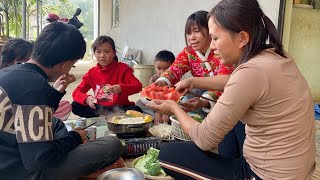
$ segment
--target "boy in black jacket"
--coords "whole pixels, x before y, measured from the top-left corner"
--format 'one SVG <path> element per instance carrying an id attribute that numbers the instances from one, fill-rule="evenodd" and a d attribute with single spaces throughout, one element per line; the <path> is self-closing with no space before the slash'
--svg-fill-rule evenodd
<path id="1" fill-rule="evenodd" d="M 65 90 L 70 83 L 75 81 L 75 77 L 68 73 L 77 60 L 83 58 L 86 50 L 86 44 L 81 33 L 74 27 L 70 25 L 58 22 L 47 25 L 36 40 L 31 60 L 26 63 L 19 65 L 14 65 L 0 71 L 0 175 L 1 179 L 70 179 L 87 175 L 112 164 L 120 157 L 121 151 L 121 144 L 118 138 L 112 137 L 105 137 L 85 144 L 81 144 L 87 139 L 85 130 L 77 129 L 72 130 L 62 137 L 57 138 L 54 130 L 52 130 L 53 114 L 65 92 Z M 48 81 L 55 81 L 54 86 L 49 86 Z"/>

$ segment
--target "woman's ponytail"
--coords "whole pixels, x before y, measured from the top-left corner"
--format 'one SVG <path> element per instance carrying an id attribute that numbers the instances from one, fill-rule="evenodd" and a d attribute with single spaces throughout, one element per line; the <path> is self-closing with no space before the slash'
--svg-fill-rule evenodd
<path id="1" fill-rule="evenodd" d="M 283 46 L 281 42 L 277 31 L 274 25 L 270 19 L 265 15 L 263 14 L 261 18 L 262 22 L 264 25 L 266 30 L 269 37 L 269 39 L 270 45 L 274 47 L 275 48 L 275 52 L 280 55 L 284 57 L 285 57 L 284 51 L 283 50 Z"/>

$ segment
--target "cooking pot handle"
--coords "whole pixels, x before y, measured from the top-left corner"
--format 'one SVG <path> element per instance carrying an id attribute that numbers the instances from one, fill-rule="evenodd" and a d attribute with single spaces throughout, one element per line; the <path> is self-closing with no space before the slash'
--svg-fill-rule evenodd
<path id="1" fill-rule="evenodd" d="M 142 128 L 145 126 L 142 124 L 130 124 L 129 123 L 128 128 Z"/>

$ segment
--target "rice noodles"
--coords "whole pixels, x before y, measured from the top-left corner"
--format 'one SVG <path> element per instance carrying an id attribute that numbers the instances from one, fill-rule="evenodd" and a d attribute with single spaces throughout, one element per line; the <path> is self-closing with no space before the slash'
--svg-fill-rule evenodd
<path id="1" fill-rule="evenodd" d="M 112 120 L 113 123 L 120 124 L 140 124 L 145 123 L 144 118 L 142 117 L 136 117 L 120 116 L 114 116 Z"/>
<path id="2" fill-rule="evenodd" d="M 173 134 L 172 136 L 171 129 L 172 129 L 170 125 L 166 124 L 159 124 L 157 125 L 156 125 L 150 128 L 149 131 L 153 136 L 159 137 L 164 140 L 170 140 L 174 139 Z"/>

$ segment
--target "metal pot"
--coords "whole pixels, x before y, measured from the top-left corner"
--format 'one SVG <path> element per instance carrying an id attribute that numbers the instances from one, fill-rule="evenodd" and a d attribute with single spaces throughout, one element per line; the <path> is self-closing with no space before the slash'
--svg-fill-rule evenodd
<path id="1" fill-rule="evenodd" d="M 143 174 L 139 171 L 137 169 L 131 168 L 116 168 L 118 169 L 113 169 L 105 172 L 98 176 L 97 180 L 144 180 L 145 178 Z"/>
<path id="2" fill-rule="evenodd" d="M 132 124 L 120 124 L 114 123 L 112 122 L 112 118 L 113 116 L 117 116 L 126 115 L 123 113 L 119 114 L 116 114 L 111 116 L 107 116 L 106 118 L 108 127 L 109 130 L 116 134 L 121 135 L 126 134 L 124 135 L 130 134 L 134 134 L 143 133 L 147 131 L 151 126 L 152 125 L 152 121 L 146 123 Z"/>

